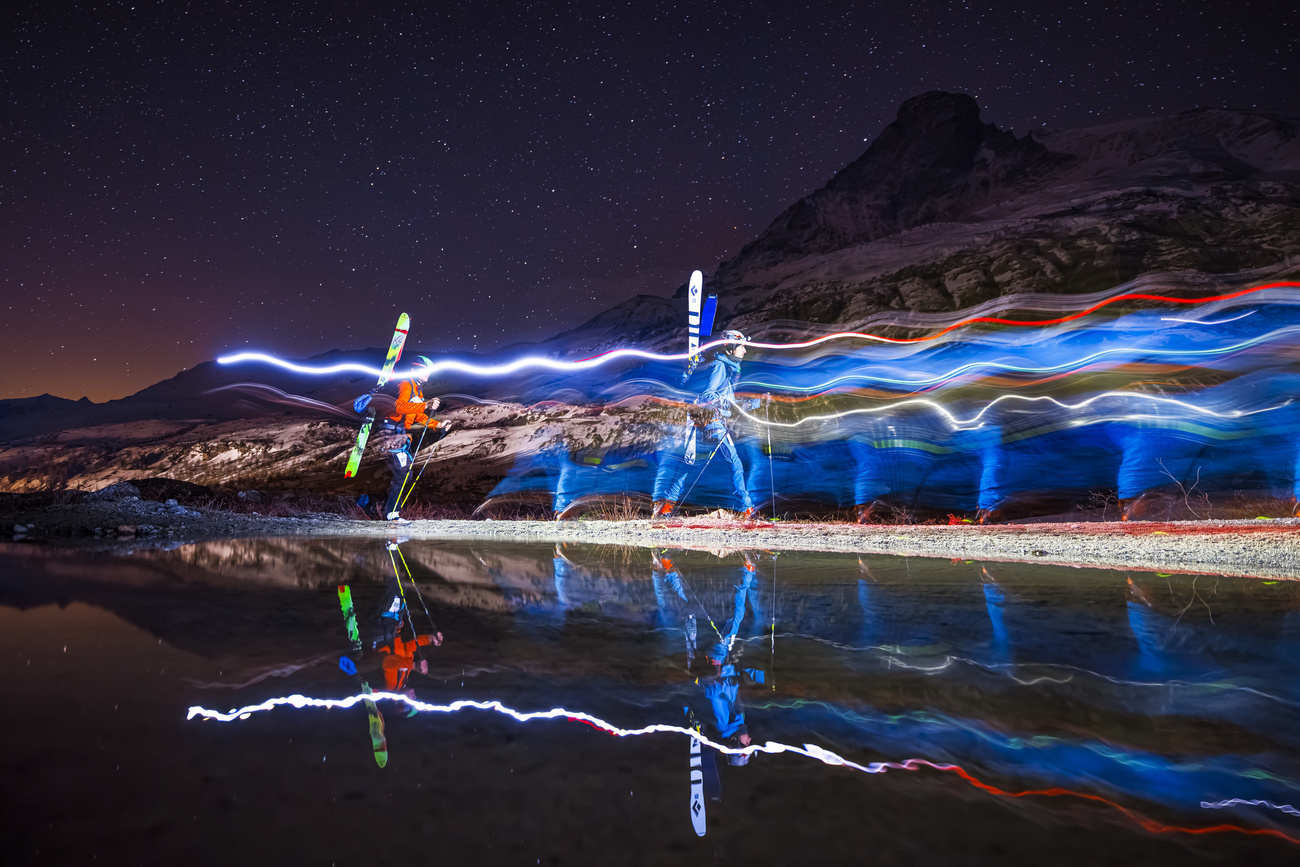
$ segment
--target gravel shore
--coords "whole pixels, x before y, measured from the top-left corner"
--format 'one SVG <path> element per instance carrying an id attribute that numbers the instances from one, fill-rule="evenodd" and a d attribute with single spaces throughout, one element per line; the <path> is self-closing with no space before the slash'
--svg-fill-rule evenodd
<path id="1" fill-rule="evenodd" d="M 49 506 L 6 516 L 0 532 L 18 541 L 103 548 L 148 545 L 173 545 L 196 541 L 254 536 L 357 536 L 438 540 L 496 540 L 504 542 L 573 543 L 705 549 L 758 549 L 955 558 L 986 561 L 1029 562 L 1175 573 L 1216 574 L 1300 581 L 1300 518 L 1239 521 L 1035 523 L 988 526 L 878 525 L 742 522 L 720 518 L 688 518 L 652 522 L 648 520 L 555 522 L 519 520 L 492 521 L 430 520 L 397 525 L 325 514 L 279 517 L 180 506 L 175 503 L 128 498 L 114 501 Z"/>

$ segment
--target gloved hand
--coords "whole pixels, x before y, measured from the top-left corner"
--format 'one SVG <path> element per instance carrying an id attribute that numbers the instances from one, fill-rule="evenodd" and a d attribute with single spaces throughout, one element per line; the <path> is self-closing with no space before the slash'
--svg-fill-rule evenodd
<path id="1" fill-rule="evenodd" d="M 439 398 L 434 398 L 426 402 L 428 406 L 426 412 L 432 412 L 436 410 L 440 407 L 441 403 Z"/>

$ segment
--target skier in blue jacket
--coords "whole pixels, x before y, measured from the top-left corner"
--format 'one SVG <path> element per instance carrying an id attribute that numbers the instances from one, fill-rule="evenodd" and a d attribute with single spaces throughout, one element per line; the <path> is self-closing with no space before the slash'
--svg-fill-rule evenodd
<path id="1" fill-rule="evenodd" d="M 706 444 L 716 444 L 710 452 L 720 453 L 730 466 L 735 497 L 740 506 L 742 518 L 752 518 L 756 511 L 745 481 L 745 471 L 726 422 L 732 415 L 731 407 L 736 403 L 734 387 L 739 378 L 740 364 L 746 353 L 746 336 L 737 330 L 727 330 L 721 335 L 724 342 L 706 371 L 707 379 L 692 408 L 692 420 Z M 660 498 L 656 496 L 654 515 L 672 514 L 682 496 L 692 461 L 675 450 L 663 459 L 673 462 L 672 480 Z M 688 433 L 686 449 L 694 450 L 696 438 Z"/>

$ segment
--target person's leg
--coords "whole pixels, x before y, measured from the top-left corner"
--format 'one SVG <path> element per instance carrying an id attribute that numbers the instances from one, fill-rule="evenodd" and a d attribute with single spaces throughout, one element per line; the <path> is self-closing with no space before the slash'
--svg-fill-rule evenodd
<path id="1" fill-rule="evenodd" d="M 746 484 L 744 467 L 731 436 L 721 422 L 717 421 L 710 424 L 706 429 L 709 439 L 719 443 L 718 452 L 729 465 L 731 470 L 734 495 L 740 503 L 741 510 L 749 510 L 754 506 Z"/>
<path id="2" fill-rule="evenodd" d="M 680 500 L 688 471 L 692 465 L 687 462 L 684 450 L 689 447 L 693 449 L 690 435 L 694 430 L 693 426 L 663 439 L 659 453 L 659 466 L 657 470 L 653 497 L 654 501 L 676 503 Z"/>
<path id="3" fill-rule="evenodd" d="M 411 456 L 405 448 L 399 448 L 388 451 L 387 461 L 393 475 L 386 500 L 384 511 L 384 517 L 394 517 L 399 508 L 399 500 L 404 486 L 408 478 L 412 461 Z"/>
<path id="4" fill-rule="evenodd" d="M 556 450 L 554 458 L 557 468 L 555 488 L 553 495 L 553 511 L 557 516 L 561 513 L 571 504 L 578 489 L 578 467 L 574 460 L 574 456 L 566 449 L 561 448 Z"/>

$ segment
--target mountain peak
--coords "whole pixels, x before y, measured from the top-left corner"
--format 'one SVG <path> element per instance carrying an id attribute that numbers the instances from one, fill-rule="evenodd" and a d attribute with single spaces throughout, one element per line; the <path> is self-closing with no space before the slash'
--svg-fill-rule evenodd
<path id="1" fill-rule="evenodd" d="M 980 107 L 970 95 L 933 91 L 905 100 L 896 117 L 859 158 L 840 171 L 822 188 L 789 207 L 759 237 L 718 270 L 722 282 L 754 268 L 865 243 L 927 223 L 964 218 L 980 208 L 1008 177 L 1023 179 L 1039 165 L 1055 162 L 1044 147 L 1028 136 L 1021 138 L 980 121 Z"/>

